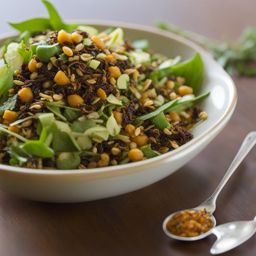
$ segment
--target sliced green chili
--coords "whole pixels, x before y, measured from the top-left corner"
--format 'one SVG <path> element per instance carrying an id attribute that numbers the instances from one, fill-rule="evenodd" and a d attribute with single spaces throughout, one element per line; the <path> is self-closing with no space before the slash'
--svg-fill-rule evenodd
<path id="1" fill-rule="evenodd" d="M 36 54 L 40 61 L 45 62 L 49 62 L 50 58 L 60 53 L 60 47 L 58 43 L 51 45 L 38 45 L 36 49 Z"/>

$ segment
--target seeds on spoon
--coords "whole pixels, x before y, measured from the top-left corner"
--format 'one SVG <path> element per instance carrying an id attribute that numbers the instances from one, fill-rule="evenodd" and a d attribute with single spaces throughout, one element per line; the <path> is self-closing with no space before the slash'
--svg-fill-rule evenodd
<path id="1" fill-rule="evenodd" d="M 205 208 L 201 210 L 187 210 L 181 211 L 173 215 L 171 219 L 168 222 L 166 226 L 168 231 L 173 234 L 177 236 L 188 237 L 195 237 L 207 232 L 208 231 L 213 227 L 213 221 L 212 221 L 210 213 L 207 212 Z"/>

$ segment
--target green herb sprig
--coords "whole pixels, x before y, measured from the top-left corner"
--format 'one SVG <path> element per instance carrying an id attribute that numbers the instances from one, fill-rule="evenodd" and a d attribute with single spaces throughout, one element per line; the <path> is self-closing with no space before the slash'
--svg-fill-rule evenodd
<path id="1" fill-rule="evenodd" d="M 226 42 L 220 42 L 195 33 L 189 31 L 183 30 L 175 26 L 161 22 L 157 24 L 157 27 L 163 30 L 172 32 L 181 36 L 189 39 L 195 42 L 203 47 L 209 51 L 213 56 L 223 67 L 230 75 L 236 75 L 241 76 L 252 77 L 256 76 L 256 28 L 249 27 L 245 29 L 241 35 L 234 43 Z"/>

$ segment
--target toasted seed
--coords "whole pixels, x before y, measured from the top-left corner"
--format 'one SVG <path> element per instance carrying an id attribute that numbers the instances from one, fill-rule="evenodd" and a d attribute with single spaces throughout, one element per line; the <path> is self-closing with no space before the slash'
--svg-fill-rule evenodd
<path id="1" fill-rule="evenodd" d="M 13 83 L 16 85 L 20 86 L 24 85 L 24 82 L 19 80 L 13 80 Z"/>
<path id="2" fill-rule="evenodd" d="M 49 88 L 51 86 L 51 82 L 49 81 L 45 81 L 42 86 L 44 86 L 42 87 L 46 89 Z"/>
<path id="3" fill-rule="evenodd" d="M 146 91 L 149 87 L 151 85 L 152 81 L 151 79 L 147 79 L 144 83 L 143 87 L 143 91 Z"/>
<path id="4" fill-rule="evenodd" d="M 61 94 L 53 94 L 53 96 L 52 96 L 54 100 L 58 101 L 63 99 L 63 95 Z"/>
<path id="5" fill-rule="evenodd" d="M 47 69 L 50 70 L 51 70 L 53 66 L 51 62 L 50 61 L 47 65 Z"/>
<path id="6" fill-rule="evenodd" d="M 176 141 L 172 141 L 174 140 L 170 141 L 171 146 L 175 149 L 179 147 L 179 146 Z"/>
<path id="7" fill-rule="evenodd" d="M 174 81 L 170 80 L 168 81 L 167 81 L 166 85 L 167 89 L 173 89 L 175 85 Z"/>
<path id="8" fill-rule="evenodd" d="M 178 76 L 176 79 L 177 83 L 180 83 L 178 84 L 183 85 L 185 82 L 185 78 L 181 77 Z"/>
<path id="9" fill-rule="evenodd" d="M 121 150 L 119 148 L 115 147 L 114 146 L 111 150 L 111 153 L 116 156 L 117 155 L 121 153 Z"/>
<path id="10" fill-rule="evenodd" d="M 38 93 L 40 94 L 38 95 L 44 99 L 49 100 L 47 101 L 52 101 L 53 100 L 51 96 L 43 93 Z"/>
<path id="11" fill-rule="evenodd" d="M 171 100 L 173 100 L 177 98 L 177 94 L 174 92 L 172 92 L 172 94 L 171 92 L 169 96 Z"/>
<path id="12" fill-rule="evenodd" d="M 148 99 L 148 100 L 145 101 L 143 105 L 145 107 L 149 107 L 153 105 L 155 103 L 153 101 Z"/>
<path id="13" fill-rule="evenodd" d="M 24 122 L 20 125 L 22 128 L 28 127 L 32 124 L 32 120 L 30 119 Z"/>
<path id="14" fill-rule="evenodd" d="M 90 84 L 95 84 L 96 83 L 96 79 L 94 77 L 93 79 L 89 79 L 86 81 Z"/>
<path id="15" fill-rule="evenodd" d="M 131 142 L 129 146 L 131 150 L 132 149 L 137 148 L 137 144 L 135 142 Z"/>
<path id="16" fill-rule="evenodd" d="M 78 52 L 84 49 L 84 47 L 85 47 L 83 43 L 78 44 L 75 48 L 75 51 Z"/>
<path id="17" fill-rule="evenodd" d="M 69 57 L 72 57 L 73 56 L 73 52 L 72 49 L 66 46 L 63 46 L 62 49 L 65 55 Z"/>
<path id="18" fill-rule="evenodd" d="M 38 62 L 36 65 L 37 69 L 40 69 L 43 65 L 43 63 L 42 62 Z"/>
<path id="19" fill-rule="evenodd" d="M 160 147 L 159 150 L 159 152 L 163 154 L 169 151 L 169 148 L 167 147 Z"/>
<path id="20" fill-rule="evenodd" d="M 113 77 L 110 78 L 110 83 L 115 86 L 117 81 L 115 81 L 117 80 Z"/>
<path id="21" fill-rule="evenodd" d="M 37 109 L 38 110 L 42 108 L 42 106 L 38 104 L 35 104 L 31 106 L 30 109 Z"/>
<path id="22" fill-rule="evenodd" d="M 204 111 L 203 111 L 199 113 L 199 118 L 202 120 L 206 120 L 208 118 L 208 114 Z"/>
<path id="23" fill-rule="evenodd" d="M 31 72 L 30 79 L 32 80 L 36 79 L 38 77 L 38 73 L 37 72 L 33 72 L 32 74 Z"/>
<path id="24" fill-rule="evenodd" d="M 76 61 L 77 61 L 81 58 L 77 55 L 76 56 L 70 57 L 68 58 L 69 62 Z"/>
<path id="25" fill-rule="evenodd" d="M 140 135 L 141 131 L 141 128 L 139 127 L 135 129 L 134 134 L 136 136 Z"/>
<path id="26" fill-rule="evenodd" d="M 57 66 L 57 58 L 55 57 L 51 57 L 50 60 L 52 64 L 52 65 Z"/>
<path id="27" fill-rule="evenodd" d="M 165 128 L 164 128 L 163 132 L 167 135 L 172 135 L 172 133 L 169 129 Z"/>
<path id="28" fill-rule="evenodd" d="M 77 74 L 82 77 L 84 75 L 80 69 L 78 68 L 77 67 L 76 72 Z"/>
<path id="29" fill-rule="evenodd" d="M 86 62 L 94 58 L 93 57 L 92 55 L 87 53 L 82 53 L 84 54 L 81 54 L 80 58 L 81 56 L 81 60 L 85 61 Z"/>
<path id="30" fill-rule="evenodd" d="M 193 91 L 192 87 L 187 86 L 183 85 L 178 88 L 178 93 L 182 96 L 189 95 L 187 94 L 192 94 L 193 92 Z"/>

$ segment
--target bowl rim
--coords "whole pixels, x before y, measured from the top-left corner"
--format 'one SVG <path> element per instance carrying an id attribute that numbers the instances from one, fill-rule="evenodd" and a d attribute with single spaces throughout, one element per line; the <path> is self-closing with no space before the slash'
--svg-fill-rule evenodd
<path id="1" fill-rule="evenodd" d="M 210 137 L 216 130 L 220 130 L 222 128 L 222 124 L 230 118 L 235 109 L 237 101 L 237 91 L 234 82 L 227 72 L 220 66 L 206 50 L 192 41 L 176 34 L 158 29 L 150 26 L 119 21 L 84 19 L 73 19 L 67 21 L 90 25 L 116 27 L 121 27 L 125 29 L 132 29 L 140 31 L 144 31 L 168 38 L 173 39 L 178 42 L 189 47 L 204 56 L 204 58 L 211 59 L 220 69 L 228 82 L 231 99 L 229 105 L 217 122 L 211 127 L 195 138 L 185 144 L 174 150 L 152 158 L 136 162 L 113 166 L 84 169 L 70 169 L 66 170 L 52 169 L 39 169 L 20 167 L 2 164 L 0 164 L 0 170 L 3 171 L 22 174 L 49 175 L 55 176 L 56 175 L 76 175 L 85 174 L 94 176 L 95 175 L 106 174 L 112 176 L 114 172 L 117 174 L 121 172 L 126 174 L 140 170 L 146 170 L 148 165 L 156 165 L 170 157 L 174 158 L 185 152 L 194 145 L 194 146 L 203 140 L 205 140 Z M 17 35 L 18 34 L 10 32 L 0 34 L 0 41 Z"/>

